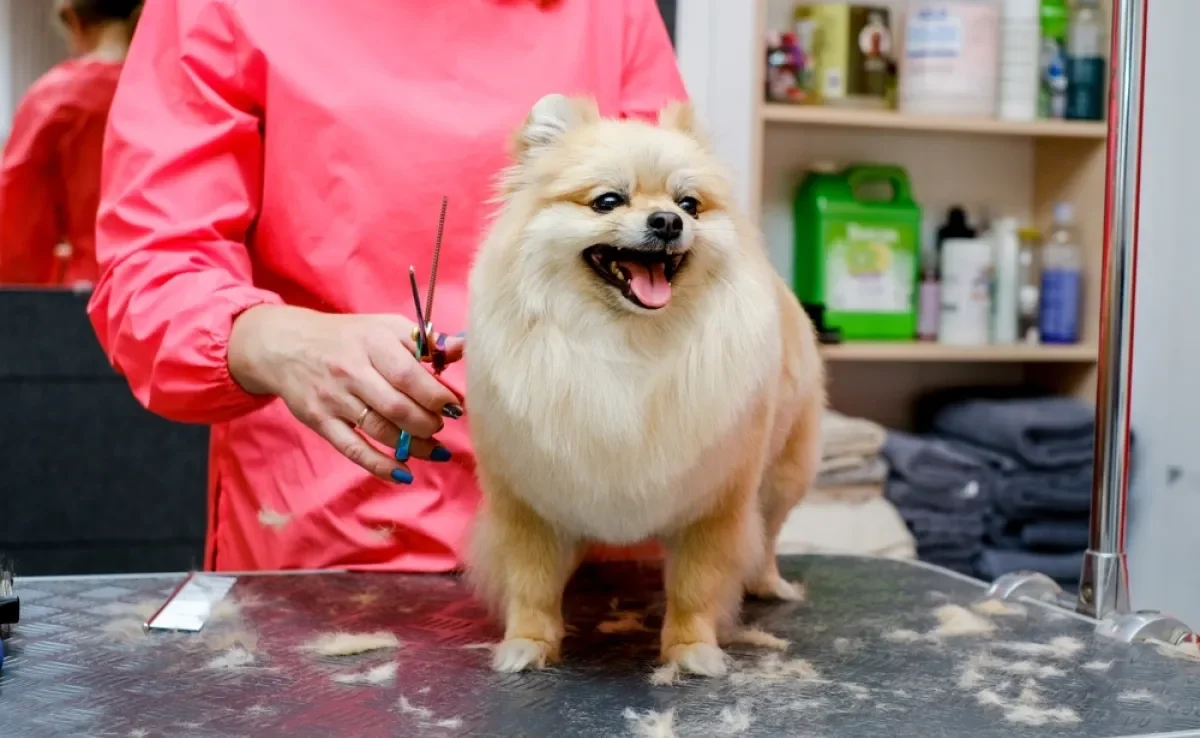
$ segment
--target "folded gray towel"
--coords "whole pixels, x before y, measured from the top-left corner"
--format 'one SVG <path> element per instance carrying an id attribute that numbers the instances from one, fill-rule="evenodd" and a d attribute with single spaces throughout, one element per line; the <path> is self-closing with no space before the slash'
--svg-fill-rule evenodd
<path id="1" fill-rule="evenodd" d="M 1089 465 L 1066 468 L 1053 472 L 1020 472 L 998 477 L 990 495 L 994 507 L 997 513 L 1009 519 L 1026 520 L 1089 514 L 1091 506 L 1091 488 L 1093 468 Z"/>
<path id="2" fill-rule="evenodd" d="M 1089 541 L 1089 520 L 1085 517 L 1073 519 L 1051 518 L 1027 521 L 1010 519 L 991 513 L 985 516 L 986 542 L 996 549 L 1025 550 L 1040 552 L 1073 552 L 1087 549 Z"/>
<path id="3" fill-rule="evenodd" d="M 914 487 L 938 491 L 949 489 L 960 489 L 972 480 L 983 484 L 991 475 L 987 467 L 978 457 L 966 453 L 944 440 L 935 437 L 917 436 L 897 431 L 889 431 L 882 451 L 892 470 L 892 475 L 911 483 Z"/>
<path id="4" fill-rule="evenodd" d="M 1073 551 L 1086 550 L 1089 542 L 1089 523 L 1088 519 L 1078 520 L 1050 520 L 1027 522 L 1021 529 L 1021 539 L 1028 548 L 1034 550 L 1054 550 Z"/>
<path id="5" fill-rule="evenodd" d="M 917 542 L 918 551 L 938 551 L 948 555 L 951 551 L 960 556 L 972 555 L 981 551 L 984 533 L 983 514 L 968 514 L 939 512 L 921 508 L 910 508 L 896 507 L 901 516 L 905 521 Z"/>
<path id="6" fill-rule="evenodd" d="M 946 486 L 938 488 L 920 487 L 899 477 L 890 477 L 885 488 L 885 497 L 898 507 L 917 508 L 946 513 L 981 513 L 990 505 L 987 485 L 973 479 L 956 486 Z"/>
<path id="7" fill-rule="evenodd" d="M 944 435 L 930 434 L 934 438 L 938 438 L 946 443 L 954 450 L 975 459 L 993 471 L 999 474 L 1008 474 L 1022 470 L 1024 466 L 1011 456 L 991 448 L 959 438 Z"/>
<path id="8" fill-rule="evenodd" d="M 1051 468 L 1091 463 L 1093 451 L 1094 410 L 1070 396 L 1008 399 L 971 399 L 945 406 L 938 411 L 932 420 L 935 431 L 1010 454 L 1028 467 Z"/>

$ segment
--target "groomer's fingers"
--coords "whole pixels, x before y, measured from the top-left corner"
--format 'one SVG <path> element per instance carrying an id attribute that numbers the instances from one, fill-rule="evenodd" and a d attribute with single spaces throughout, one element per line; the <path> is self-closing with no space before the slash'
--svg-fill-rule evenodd
<path id="1" fill-rule="evenodd" d="M 451 460 L 451 453 L 448 448 L 440 444 L 436 438 L 432 439 L 423 439 L 414 437 L 411 442 L 410 447 L 410 453 L 412 457 L 420 458 L 436 462 L 445 462 Z"/>
<path id="2" fill-rule="evenodd" d="M 368 413 L 362 425 L 358 427 L 359 431 L 373 439 L 389 449 L 395 449 L 399 441 L 400 429 L 377 412 L 373 411 Z M 413 436 L 409 446 L 409 453 L 411 457 L 426 459 L 437 462 L 449 461 L 451 457 L 450 451 L 439 443 L 435 437 L 429 439 Z"/>
<path id="3" fill-rule="evenodd" d="M 315 429 L 345 457 L 366 470 L 378 478 L 407 485 L 414 480 L 410 470 L 390 456 L 374 448 L 348 424 L 343 420 L 328 416 L 316 425 Z"/>
<path id="4" fill-rule="evenodd" d="M 393 387 L 383 375 L 376 371 L 365 372 L 354 380 L 350 389 L 368 407 L 398 430 L 408 430 L 414 437 L 425 438 L 431 437 L 443 427 L 444 419 L 422 407 L 401 388 Z M 427 375 L 418 365 L 415 372 Z M 386 440 L 377 439 L 386 444 Z"/>
<path id="5" fill-rule="evenodd" d="M 374 367 L 390 385 L 433 414 L 454 417 L 461 414 L 458 397 L 433 376 L 413 357 L 404 353 L 399 345 L 379 343 L 368 347 L 368 354 Z M 413 433 L 417 435 L 433 435 Z"/>
<path id="6" fill-rule="evenodd" d="M 416 345 L 412 337 L 413 322 L 401 316 L 395 315 L 378 315 L 379 319 L 404 345 L 410 355 L 415 353 Z M 453 363 L 460 360 L 464 353 L 466 338 L 465 332 L 452 335 L 437 333 L 433 338 L 434 342 L 445 352 L 447 363 Z"/>
<path id="7" fill-rule="evenodd" d="M 357 430 L 388 448 L 394 448 L 399 440 L 400 429 L 381 414 L 373 409 L 367 412 L 361 424 L 357 426 Z M 370 405 L 364 402 L 364 406 Z"/>
<path id="8" fill-rule="evenodd" d="M 460 334 L 452 336 L 439 333 L 435 339 L 436 345 L 444 352 L 445 358 L 447 363 L 453 363 L 462 359 L 465 348 L 465 334 Z"/>

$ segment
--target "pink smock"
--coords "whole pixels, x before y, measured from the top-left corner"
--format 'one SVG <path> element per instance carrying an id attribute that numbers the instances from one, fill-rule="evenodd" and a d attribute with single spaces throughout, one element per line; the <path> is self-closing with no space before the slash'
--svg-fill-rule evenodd
<path id="1" fill-rule="evenodd" d="M 668 35 L 654 0 L 506 0 L 297 2 L 293 0 L 156 0 L 146 5 L 110 114 L 95 247 L 102 272 L 88 311 L 106 353 L 144 407 L 175 421 L 212 424 L 206 568 L 216 570 L 336 568 L 438 572 L 458 568 L 466 531 L 480 500 L 465 420 L 449 421 L 439 437 L 454 455 L 450 463 L 413 462 L 414 484 L 398 485 L 370 477 L 292 416 L 282 401 L 249 395 L 230 378 L 226 354 L 232 321 L 243 311 L 259 304 L 282 303 L 337 313 L 399 313 L 415 320 L 407 269 L 427 276 L 442 195 L 450 197 L 436 293 L 436 328 L 450 334 L 466 328 L 468 268 L 487 223 L 495 177 L 507 160 L 507 141 L 538 98 L 550 92 L 592 94 L 607 115 L 651 117 L 668 101 L 686 96 Z M 443 381 L 461 395 L 465 388 L 462 365 L 444 373 Z M 171 490 L 160 490 L 160 504 L 172 504 Z"/>
<path id="2" fill-rule="evenodd" d="M 99 200 L 101 154 L 106 121 L 121 71 L 121 62 L 81 57 L 61 63 L 37 80 L 22 98 L 16 110 L 0 163 L 0 285 L 47 286 L 69 286 L 96 281 L 97 267 L 94 251 L 94 226 Z"/>

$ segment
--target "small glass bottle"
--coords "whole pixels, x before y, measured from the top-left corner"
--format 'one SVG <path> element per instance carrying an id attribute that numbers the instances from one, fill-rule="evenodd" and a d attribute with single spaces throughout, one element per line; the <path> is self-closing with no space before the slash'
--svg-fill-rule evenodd
<path id="1" fill-rule="evenodd" d="M 1070 19 L 1067 48 L 1067 91 L 1066 118 L 1078 120 L 1104 120 L 1104 112 L 1106 68 L 1105 59 L 1106 31 L 1100 12 L 1098 0 L 1077 0 Z"/>
<path id="2" fill-rule="evenodd" d="M 1041 234 L 1036 229 L 1024 228 L 1019 231 L 1018 274 L 1018 342 L 1032 344 L 1040 343 L 1039 320 L 1040 286 L 1040 257 Z"/>
<path id="3" fill-rule="evenodd" d="M 925 253 L 922 278 L 919 288 L 918 299 L 918 316 L 917 337 L 918 341 L 937 342 L 940 319 L 941 301 L 941 288 L 938 271 L 935 251 L 930 250 Z"/>

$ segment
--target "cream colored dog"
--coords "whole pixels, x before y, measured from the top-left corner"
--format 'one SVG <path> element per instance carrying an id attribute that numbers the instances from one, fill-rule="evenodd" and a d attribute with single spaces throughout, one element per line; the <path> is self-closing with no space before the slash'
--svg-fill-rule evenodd
<path id="1" fill-rule="evenodd" d="M 552 95 L 538 101 L 516 138 L 515 162 L 503 177 L 501 209 L 471 273 L 467 396 L 484 502 L 474 534 L 470 573 L 484 595 L 503 613 L 507 630 L 492 665 L 503 672 L 541 667 L 558 657 L 563 634 L 562 591 L 590 543 L 627 544 L 658 538 L 666 550 L 667 607 L 661 638 L 661 658 L 693 673 L 718 676 L 727 668 L 717 635 L 735 623 L 742 593 L 795 600 L 800 592 L 779 576 L 773 552 L 781 523 L 812 481 L 818 464 L 825 381 L 812 326 L 797 301 L 770 266 L 756 229 L 736 210 L 725 175 L 695 127 L 690 106 L 674 105 L 662 110 L 658 124 L 602 119 L 593 103 Z"/>

